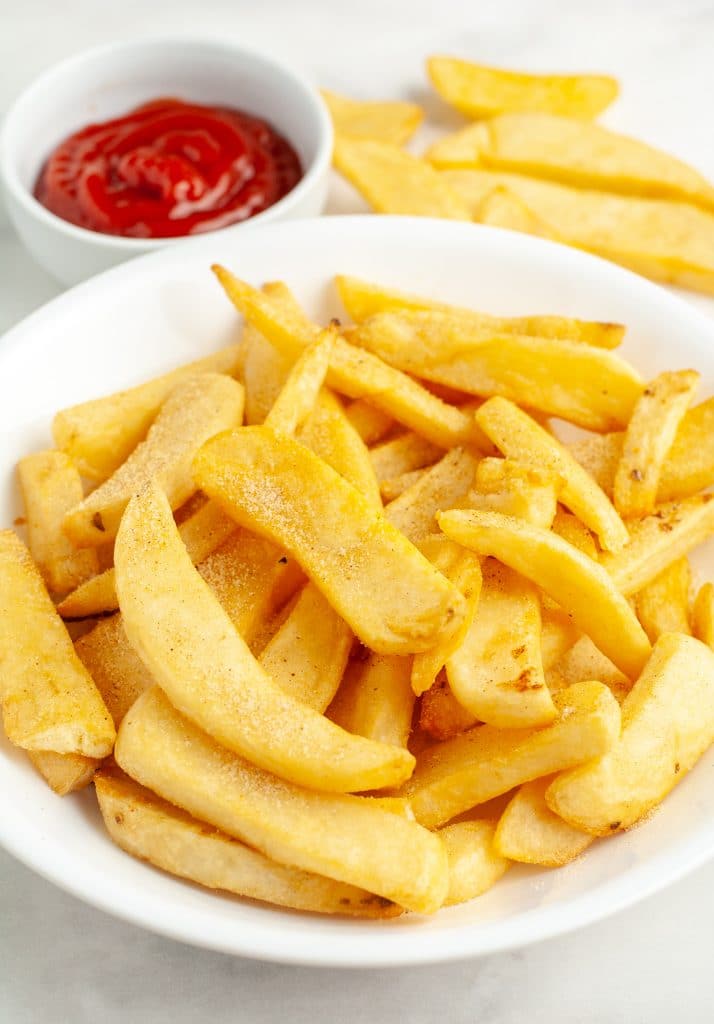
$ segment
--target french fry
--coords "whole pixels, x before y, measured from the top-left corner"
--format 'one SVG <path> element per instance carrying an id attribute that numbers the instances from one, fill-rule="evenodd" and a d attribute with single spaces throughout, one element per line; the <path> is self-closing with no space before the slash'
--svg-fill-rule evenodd
<path id="1" fill-rule="evenodd" d="M 485 196 L 475 211 L 474 220 L 482 224 L 498 227 L 552 240 L 558 240 L 552 228 L 533 212 L 517 194 L 503 187 L 496 187 Z"/>
<path id="2" fill-rule="evenodd" d="M 550 608 L 543 607 L 541 615 L 542 620 L 541 645 L 541 654 L 544 670 L 550 670 L 577 640 L 580 635 L 568 614 L 557 606 Z"/>
<path id="3" fill-rule="evenodd" d="M 677 285 L 710 294 L 714 293 L 714 260 L 711 243 L 714 221 L 713 214 L 687 203 L 670 200 L 634 197 L 576 188 L 511 173 L 485 170 L 448 170 L 440 172 L 451 189 L 457 191 L 476 217 L 483 201 L 496 187 L 503 187 L 515 194 L 560 241 L 594 253 L 655 280 Z"/>
<path id="4" fill-rule="evenodd" d="M 433 56 L 427 60 L 427 71 L 436 90 L 448 103 L 470 118 L 476 119 L 516 111 L 539 111 L 588 120 L 593 119 L 617 98 L 619 91 L 618 83 L 614 78 L 602 75 L 546 75 L 517 72 L 475 64 L 464 60 L 443 56 Z"/>
<path id="5" fill-rule="evenodd" d="M 468 207 L 427 162 L 388 142 L 342 137 L 337 136 L 333 152 L 333 165 L 363 196 L 376 212 L 381 213 L 436 217 L 469 221 L 471 217 Z"/>
<path id="6" fill-rule="evenodd" d="M 416 381 L 374 356 L 349 344 L 341 338 L 335 343 L 327 378 L 328 385 L 348 397 L 369 399 L 375 406 L 440 447 L 447 448 L 460 444 L 477 443 L 481 435 L 469 415 L 437 398 Z M 216 264 L 213 269 L 232 303 L 251 322 L 282 352 L 294 358 L 313 340 L 318 328 L 307 329 L 302 315 L 298 316 Z"/>
<path id="7" fill-rule="evenodd" d="M 396 528 L 414 543 L 418 543 L 436 529 L 435 517 L 441 510 L 453 507 L 469 490 L 474 481 L 478 460 L 465 449 L 457 448 L 450 451 L 424 475 L 385 508 L 385 516 Z"/>
<path id="8" fill-rule="evenodd" d="M 629 677 L 635 678 L 644 666 L 651 651 L 650 644 L 634 613 L 607 571 L 557 535 L 513 518 L 495 513 L 455 510 L 441 514 L 438 518 L 442 530 L 454 540 L 484 555 L 491 555 L 537 584 L 570 615 L 577 628 L 589 635 L 598 648 L 605 654 Z M 623 558 L 623 553 L 613 557 Z"/>
<path id="9" fill-rule="evenodd" d="M 26 750 L 27 754 L 33 765 L 54 792 L 61 796 L 83 789 L 91 782 L 101 761 L 78 754 L 57 753 L 49 751 Z"/>
<path id="10" fill-rule="evenodd" d="M 414 823 L 368 799 L 307 790 L 273 776 L 224 748 L 178 714 L 158 688 L 151 689 L 138 700 L 120 727 L 115 754 L 117 762 L 127 774 L 171 803 L 253 847 L 275 861 L 364 888 L 409 909 L 423 913 L 434 912 L 443 902 L 448 886 L 448 869 L 442 841 Z"/>
<path id="11" fill-rule="evenodd" d="M 641 517 L 654 511 L 663 464 L 675 438 L 678 427 L 686 412 L 699 380 L 699 374 L 692 370 L 662 373 L 646 387 L 635 408 L 625 433 L 622 452 L 614 478 L 614 503 L 620 514 L 626 517 Z"/>
<path id="12" fill-rule="evenodd" d="M 601 564 L 610 576 L 618 590 L 627 598 L 641 590 L 673 562 L 685 555 L 714 532 L 714 494 L 703 494 L 677 502 L 672 502 L 659 506 L 654 514 L 639 520 L 634 520 L 629 524 L 630 542 L 618 553 L 604 553 L 601 557 Z"/>
<path id="13" fill-rule="evenodd" d="M 112 752 L 115 735 L 113 723 L 97 689 L 75 652 L 71 641 L 28 551 L 12 530 L 0 531 L 0 698 L 5 732 L 10 742 L 25 749 L 100 758 Z"/>
<path id="14" fill-rule="evenodd" d="M 358 101 L 321 89 L 321 95 L 328 108 L 336 135 L 388 142 L 398 146 L 404 145 L 418 128 L 423 118 L 423 110 L 414 103 L 391 101 Z"/>
<path id="15" fill-rule="evenodd" d="M 557 713 L 545 681 L 540 647 L 541 631 L 540 603 L 535 586 L 509 569 L 489 558 L 483 565 L 483 584 L 477 613 L 461 645 L 446 662 L 447 679 L 456 700 L 477 719 L 500 728 L 524 728 L 546 725 L 554 719 Z"/>
<path id="16" fill-rule="evenodd" d="M 411 686 L 411 659 L 392 655 L 380 655 L 370 651 L 364 661 L 356 657 L 349 667 L 335 698 L 327 712 L 329 718 L 349 732 L 380 742 L 406 748 L 410 733 L 415 699 Z"/>
<path id="17" fill-rule="evenodd" d="M 597 434 L 591 433 L 568 443 L 566 447 L 572 456 L 591 477 L 606 495 L 611 498 L 613 493 L 615 475 L 622 450 L 624 432 L 613 432 L 604 434 Z"/>
<path id="18" fill-rule="evenodd" d="M 407 752 L 348 735 L 312 709 L 285 693 L 265 672 L 235 629 L 220 604 L 195 570 L 178 535 L 166 497 L 153 485 L 134 497 L 126 508 L 115 546 L 118 591 L 126 635 L 153 676 L 179 710 L 225 746 L 282 777 L 316 788 L 338 791 L 374 789 L 397 784 L 409 776 L 414 761 Z M 266 428 L 243 428 L 252 432 Z"/>
<path id="19" fill-rule="evenodd" d="M 545 793 L 548 806 L 569 823 L 594 835 L 606 835 L 634 824 L 655 807 L 683 778 L 714 740 L 714 653 L 694 638 L 678 634 L 665 634 L 656 643 L 650 661 L 622 705 L 622 733 L 610 750 L 593 762 L 556 778 Z"/>
<path id="20" fill-rule="evenodd" d="M 417 484 L 422 478 L 432 467 L 431 466 L 421 469 L 415 470 L 384 480 L 380 485 L 380 493 L 383 503 L 386 505 L 392 502 L 410 488 Z"/>
<path id="21" fill-rule="evenodd" d="M 423 694 L 420 707 L 419 726 L 431 739 L 439 741 L 448 740 L 470 728 L 476 724 L 476 719 L 456 699 L 448 684 L 446 673 L 442 672 L 429 690 Z"/>
<path id="22" fill-rule="evenodd" d="M 706 644 L 709 648 L 714 650 L 714 584 L 707 582 L 701 586 L 694 601 L 691 614 L 692 622 L 692 632 L 697 639 Z"/>
<path id="23" fill-rule="evenodd" d="M 320 591 L 308 583 L 299 595 L 292 611 L 262 651 L 258 661 L 270 678 L 295 699 L 323 713 L 334 697 L 344 673 L 352 646 L 353 634 L 349 627 L 334 611 Z"/>
<path id="24" fill-rule="evenodd" d="M 549 528 L 557 511 L 557 497 L 562 487 L 562 479 L 548 470 L 536 468 L 512 459 L 484 458 L 479 463 L 476 470 L 475 486 L 466 499 L 468 507 L 486 511 L 496 511 L 522 519 L 544 528 Z"/>
<path id="25" fill-rule="evenodd" d="M 143 439 L 165 400 L 177 386 L 195 375 L 210 372 L 232 375 L 237 372 L 241 358 L 241 345 L 229 345 L 200 360 L 186 365 L 131 389 L 79 404 L 58 412 L 53 420 L 52 431 L 56 446 L 68 455 L 82 475 L 101 483 L 114 473 Z"/>
<path id="26" fill-rule="evenodd" d="M 293 437 L 312 413 L 327 372 L 331 352 L 334 346 L 336 335 L 335 327 L 331 327 L 320 334 L 300 355 L 291 369 L 285 382 L 273 405 L 265 418 L 265 426 Z"/>
<path id="27" fill-rule="evenodd" d="M 567 685 L 592 679 L 596 679 L 609 687 L 619 702 L 631 688 L 633 682 L 613 664 L 593 643 L 589 637 L 581 636 L 562 656 L 554 665 L 561 679 L 562 685 Z"/>
<path id="28" fill-rule="evenodd" d="M 370 450 L 370 458 L 377 479 L 380 483 L 390 478 L 432 465 L 445 454 L 443 449 L 433 444 L 414 432 L 408 431 L 393 439 L 377 445 Z"/>
<path id="29" fill-rule="evenodd" d="M 327 465 L 302 446 L 263 427 L 250 427 L 227 433 L 207 443 L 194 461 L 194 477 L 198 486 L 225 507 L 236 520 L 273 540 L 292 554 L 364 644 L 380 653 L 408 654 L 428 649 L 457 627 L 464 613 L 464 599 L 369 502 Z"/>
<path id="30" fill-rule="evenodd" d="M 242 377 L 245 389 L 245 422 L 250 425 L 259 425 L 263 423 L 286 380 L 294 361 L 287 355 L 278 351 L 252 324 L 246 323 L 243 334 L 243 344 L 244 356 Z"/>
<path id="31" fill-rule="evenodd" d="M 714 205 L 714 188 L 702 175 L 683 162 L 636 139 L 613 132 L 602 126 L 552 114 L 530 112 L 498 116 L 440 140 L 427 154 L 429 160 L 439 168 L 479 166 L 553 180 L 581 188 L 655 198 L 682 200 L 711 209 Z"/>
<path id="32" fill-rule="evenodd" d="M 545 793 L 553 778 L 546 777 L 523 784 L 511 800 L 499 821 L 493 839 L 493 849 L 496 854 L 513 861 L 550 867 L 560 867 L 578 857 L 593 841 L 593 836 L 567 823 L 549 808 L 545 799 Z"/>
<path id="33" fill-rule="evenodd" d="M 615 349 L 621 342 L 626 328 L 619 324 L 545 315 L 502 317 L 484 313 L 403 292 L 346 275 L 336 275 L 335 282 L 340 300 L 352 319 L 358 324 L 377 313 L 404 310 L 438 311 L 466 319 L 476 327 L 494 331 L 579 341 L 607 349 Z"/>
<path id="34" fill-rule="evenodd" d="M 382 440 L 390 431 L 394 425 L 394 420 L 390 415 L 370 403 L 365 399 L 356 399 L 349 404 L 345 411 L 346 416 L 366 445 L 372 445 Z"/>
<path id="35" fill-rule="evenodd" d="M 154 684 L 154 679 L 130 643 L 124 629 L 121 613 L 99 621 L 93 629 L 75 642 L 75 651 L 94 682 L 117 728 L 132 705 L 143 692 Z"/>
<path id="36" fill-rule="evenodd" d="M 636 372 L 616 354 L 577 342 L 476 329 L 467 321 L 436 311 L 403 311 L 378 314 L 359 325 L 351 336 L 354 342 L 398 369 L 484 397 L 497 395 L 594 430 L 603 431 L 613 430 L 626 424 L 643 389 Z"/>
<path id="37" fill-rule="evenodd" d="M 279 864 L 159 798 L 127 777 L 102 772 L 95 780 L 95 789 L 104 822 L 111 839 L 132 856 L 145 860 L 170 873 L 208 887 L 294 909 L 322 913 L 374 917 L 391 917 L 398 910 L 394 905 L 363 890 L 311 873 Z"/>
<path id="38" fill-rule="evenodd" d="M 237 530 L 236 525 L 215 503 L 206 502 L 179 525 L 179 532 L 193 563 L 201 563 L 228 539 Z M 65 619 L 82 618 L 115 611 L 119 607 L 116 592 L 115 572 L 113 566 L 82 584 L 64 598 L 58 605 L 58 610 Z"/>
<path id="39" fill-rule="evenodd" d="M 96 552 L 75 549 L 63 531 L 62 524 L 65 513 L 82 501 L 83 493 L 80 475 L 68 456 L 62 452 L 49 450 L 26 456 L 18 462 L 18 479 L 24 503 L 29 550 L 50 592 L 62 596 L 99 572 Z"/>
<path id="40" fill-rule="evenodd" d="M 553 519 L 551 529 L 559 536 L 570 544 L 579 549 L 590 558 L 595 561 L 599 560 L 598 548 L 591 532 L 576 515 L 559 507 Z"/>
<path id="41" fill-rule="evenodd" d="M 478 726 L 445 743 L 438 744 L 419 755 L 415 772 L 398 794 L 409 799 L 417 821 L 429 828 L 438 828 L 460 814 L 524 782 L 588 761 L 605 753 L 616 740 L 620 729 L 620 708 L 607 687 L 597 682 L 585 682 L 570 687 L 554 696 L 559 715 L 552 724 L 542 729 L 498 729 L 489 725 Z"/>
<path id="42" fill-rule="evenodd" d="M 687 558 L 683 557 L 673 562 L 639 592 L 636 596 L 636 609 L 638 617 L 652 644 L 664 633 L 673 632 L 688 634 L 692 632 L 689 622 L 689 595 L 691 584 L 691 570 Z"/>
<path id="43" fill-rule="evenodd" d="M 191 471 L 192 458 L 204 441 L 220 431 L 238 425 L 242 420 L 244 391 L 241 385 L 228 376 L 215 374 L 204 374 L 181 383 L 166 401 L 146 437 L 117 471 L 65 516 L 64 531 L 77 546 L 95 546 L 106 543 L 116 535 L 122 515 L 131 496 L 147 481 L 155 480 L 168 494 L 172 508 L 177 508 L 196 491 Z"/>
<path id="44" fill-rule="evenodd" d="M 456 822 L 438 831 L 445 846 L 449 864 L 449 890 L 443 905 L 448 906 L 466 902 L 480 895 L 492 887 L 503 875 L 510 866 L 510 861 L 497 852 L 494 846 L 495 822 L 486 820 Z"/>
<path id="45" fill-rule="evenodd" d="M 476 413 L 477 421 L 488 437 L 507 456 L 538 468 L 549 469 L 564 481 L 559 496 L 562 503 L 566 506 L 597 534 L 604 549 L 618 551 L 628 540 L 627 529 L 607 496 L 560 442 L 541 427 L 531 417 L 505 398 L 490 398 Z"/>

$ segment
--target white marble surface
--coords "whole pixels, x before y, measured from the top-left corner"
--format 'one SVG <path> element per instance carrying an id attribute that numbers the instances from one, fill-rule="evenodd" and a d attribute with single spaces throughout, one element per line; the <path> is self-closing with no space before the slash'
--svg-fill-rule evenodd
<path id="1" fill-rule="evenodd" d="M 448 966 L 390 971 L 342 972 L 264 965 L 191 949 L 117 922 L 57 890 L 0 852 L 0 1024 L 50 1024 L 133 1021 L 182 1024 L 199 1020 L 328 1024 L 393 1021 L 510 1024 L 665 1023 L 677 1014 L 690 1023 L 711 1021 L 714 978 L 711 971 L 714 863 L 636 908 L 580 932 L 516 953 Z M 622 79 L 624 95 L 606 119 L 609 124 L 672 150 L 714 178 L 714 133 L 712 129 L 714 3 L 693 0 L 502 0 L 494 5 L 471 0 L 263 0 L 258 5 L 231 0 L 152 0 L 24 0 L 0 0 L 0 112 L 32 77 L 49 64 L 84 47 L 117 38 L 161 32 L 230 34 L 286 57 L 324 85 L 367 96 L 400 95 L 424 99 L 432 118 L 447 127 L 451 120 L 437 101 L 426 96 L 422 59 L 429 52 L 449 52 L 516 67 L 608 70 Z M 0 331 L 60 291 L 22 250 L 0 208 Z M 330 211 L 352 211 L 364 208 L 348 187 L 334 182 Z M 689 296 L 689 300 L 714 315 L 713 301 Z"/>

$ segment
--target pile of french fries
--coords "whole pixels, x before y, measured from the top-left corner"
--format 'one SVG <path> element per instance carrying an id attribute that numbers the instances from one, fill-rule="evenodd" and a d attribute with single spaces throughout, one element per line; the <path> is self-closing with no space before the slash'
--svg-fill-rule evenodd
<path id="1" fill-rule="evenodd" d="M 615 79 L 594 75 L 533 75 L 491 68 L 448 57 L 431 57 L 426 64 L 431 83 L 442 99 L 469 120 L 464 128 L 435 142 L 420 158 L 402 148 L 421 123 L 423 112 L 418 105 L 400 102 L 361 102 L 323 92 L 335 126 L 334 165 L 360 192 L 377 212 L 441 217 L 475 221 L 549 238 L 599 255 L 653 279 L 714 295 L 714 186 L 689 165 L 638 140 L 613 132 L 593 121 L 619 95 Z"/>
<path id="2" fill-rule="evenodd" d="M 344 276 L 335 280 L 347 317 L 324 328 L 311 322 L 282 282 L 256 289 L 218 266 L 215 274 L 245 322 L 242 342 L 132 389 L 63 410 L 54 417 L 55 449 L 25 456 L 18 464 L 27 547 L 13 529 L 0 532 L 0 693 L 5 733 L 60 795 L 93 783 L 108 834 L 128 853 L 205 886 L 300 910 L 380 918 L 408 911 L 427 914 L 486 892 L 514 862 L 553 867 L 571 862 L 594 841 L 639 823 L 677 785 L 714 740 L 714 584 L 694 590 L 687 554 L 714 532 L 714 398 L 694 405 L 698 374 L 690 369 L 663 373 L 647 383 L 616 352 L 624 326 L 555 316 L 503 317 L 449 306 Z M 559 441 L 554 418 L 582 428 L 575 441 Z"/>

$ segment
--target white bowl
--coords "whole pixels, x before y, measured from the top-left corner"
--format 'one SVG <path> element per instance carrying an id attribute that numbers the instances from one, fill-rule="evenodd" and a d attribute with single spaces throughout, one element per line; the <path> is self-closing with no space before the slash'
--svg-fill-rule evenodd
<path id="1" fill-rule="evenodd" d="M 623 352 L 647 377 L 669 367 L 694 366 L 702 370 L 702 395 L 714 393 L 714 325 L 669 293 L 613 265 L 562 246 L 518 234 L 454 222 L 384 217 L 335 217 L 270 226 L 250 232 L 221 232 L 117 268 L 59 297 L 9 333 L 0 347 L 0 524 L 8 524 L 21 512 L 13 468 L 20 454 L 50 444 L 50 415 L 61 406 L 130 385 L 185 360 L 196 358 L 235 336 L 237 319 L 208 268 L 218 260 L 255 282 L 284 278 L 313 315 L 323 320 L 340 313 L 330 282 L 334 272 L 348 273 L 497 313 L 556 313 L 621 321 L 629 325 Z M 636 901 L 705 861 L 714 851 L 714 751 L 705 756 L 646 825 L 596 843 L 578 861 L 558 871 L 515 866 L 493 890 L 469 904 L 443 910 L 429 919 L 411 915 L 382 923 L 330 919 L 274 909 L 200 889 L 145 866 L 114 847 L 103 831 L 92 791 L 60 800 L 36 776 L 22 753 L 0 739 L 0 842 L 12 853 L 46 877 L 106 911 L 184 941 L 244 956 L 314 965 L 387 966 L 451 960 L 520 946 L 581 926 Z M 700 550 L 695 563 L 714 579 L 714 547 Z"/>
<path id="2" fill-rule="evenodd" d="M 285 197 L 252 219 L 220 230 L 240 233 L 266 222 L 319 215 L 326 201 L 332 146 L 332 124 L 318 91 L 292 70 L 272 58 L 230 42 L 208 40 L 158 39 L 113 44 L 79 54 L 49 69 L 20 95 L 7 114 L 0 138 L 0 172 L 9 214 L 23 242 L 39 263 L 68 286 L 135 256 L 166 246 L 184 244 L 186 239 L 141 239 L 107 235 L 78 227 L 53 214 L 34 198 L 33 188 L 45 160 L 59 142 L 84 125 L 122 115 L 145 101 L 169 95 L 202 103 L 235 106 L 268 120 L 298 151 L 304 174 L 300 181 Z"/>

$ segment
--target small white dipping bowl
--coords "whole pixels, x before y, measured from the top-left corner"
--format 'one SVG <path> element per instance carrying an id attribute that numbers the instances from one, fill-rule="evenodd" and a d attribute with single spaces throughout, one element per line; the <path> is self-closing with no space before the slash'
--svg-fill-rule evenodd
<path id="1" fill-rule="evenodd" d="M 87 124 L 115 118 L 152 99 L 169 96 L 200 103 L 235 107 L 265 119 L 294 146 L 302 164 L 303 178 L 287 195 L 263 212 L 243 222 L 219 229 L 220 233 L 249 230 L 256 224 L 318 215 L 325 205 L 332 148 L 332 125 L 319 93 L 296 73 L 270 57 L 229 42 L 177 38 L 117 43 L 79 54 L 49 69 L 20 95 L 7 114 L 0 136 L 0 173 L 9 215 L 25 245 L 44 268 L 65 284 L 72 285 L 125 260 L 168 245 L 185 244 L 187 238 L 141 239 L 108 235 L 78 227 L 53 214 L 34 198 L 33 190 L 43 164 L 58 143 Z"/>

